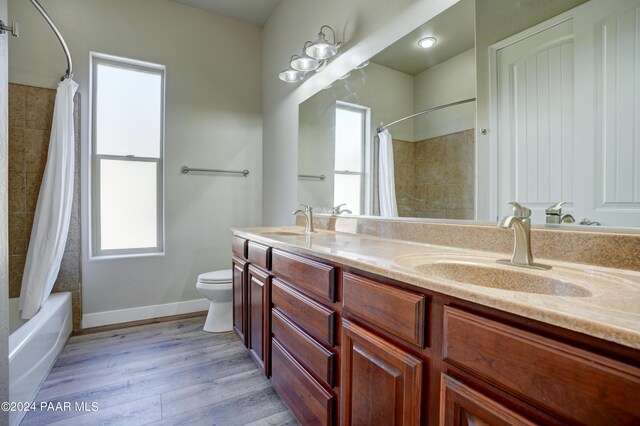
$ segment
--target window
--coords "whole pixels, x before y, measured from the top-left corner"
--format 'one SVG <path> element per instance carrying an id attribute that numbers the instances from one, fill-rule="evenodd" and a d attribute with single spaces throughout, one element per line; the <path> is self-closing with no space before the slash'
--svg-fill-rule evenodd
<path id="1" fill-rule="evenodd" d="M 163 159 L 164 99 L 164 66 L 151 64 L 92 53 L 92 202 L 92 243 L 94 256 L 163 252 Z"/>
<path id="2" fill-rule="evenodd" d="M 367 115 L 368 109 L 350 104 L 338 103 L 336 107 L 335 127 L 336 131 L 335 138 L 334 203 L 334 205 L 346 204 L 345 208 L 350 210 L 355 214 L 362 214 L 364 194 L 364 155 Z"/>

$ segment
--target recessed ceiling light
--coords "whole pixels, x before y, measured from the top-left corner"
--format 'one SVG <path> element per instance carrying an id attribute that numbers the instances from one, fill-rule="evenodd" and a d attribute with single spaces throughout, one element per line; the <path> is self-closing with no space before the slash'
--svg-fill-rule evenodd
<path id="1" fill-rule="evenodd" d="M 427 49 L 435 45 L 437 41 L 438 40 L 434 37 L 427 37 L 422 39 L 418 41 L 419 46 L 425 49 Z"/>

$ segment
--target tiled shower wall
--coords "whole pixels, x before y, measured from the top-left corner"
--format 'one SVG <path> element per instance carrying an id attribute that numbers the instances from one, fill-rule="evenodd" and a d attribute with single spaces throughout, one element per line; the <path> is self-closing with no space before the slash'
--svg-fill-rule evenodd
<path id="1" fill-rule="evenodd" d="M 9 298 L 19 297 L 25 261 L 41 182 L 46 164 L 56 90 L 13 84 L 9 84 Z M 76 167 L 73 206 L 68 238 L 58 277 L 52 292 L 72 292 L 74 330 L 79 330 L 82 313 L 80 261 L 80 219 L 79 137 L 80 131 L 79 108 L 79 95 L 75 95 L 74 104 L 75 135 L 76 153 Z"/>
<path id="2" fill-rule="evenodd" d="M 399 215 L 405 217 L 446 218 L 451 219 L 474 219 L 474 184 L 475 170 L 474 129 L 463 131 L 416 142 L 394 140 L 395 181 Z"/>

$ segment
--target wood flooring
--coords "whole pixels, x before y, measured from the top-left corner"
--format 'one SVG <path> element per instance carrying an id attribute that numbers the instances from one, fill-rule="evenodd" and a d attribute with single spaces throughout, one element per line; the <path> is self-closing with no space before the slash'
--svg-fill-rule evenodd
<path id="1" fill-rule="evenodd" d="M 36 397 L 36 410 L 28 412 L 22 421 L 21 426 L 64 425 L 121 425 L 125 426 L 146 425 L 297 425 L 295 418 L 280 399 L 233 332 L 225 333 L 208 333 L 201 330 L 205 317 L 201 317 L 71 337 Z"/>

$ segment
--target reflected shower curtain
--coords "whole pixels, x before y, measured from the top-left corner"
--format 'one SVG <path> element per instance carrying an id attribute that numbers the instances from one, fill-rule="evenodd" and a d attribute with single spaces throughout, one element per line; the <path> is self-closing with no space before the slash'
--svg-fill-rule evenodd
<path id="1" fill-rule="evenodd" d="M 20 307 L 23 319 L 29 319 L 35 315 L 51 292 L 59 271 L 67 239 L 72 208 L 75 164 L 75 149 L 73 111 L 73 99 L 78 87 L 77 83 L 69 78 L 59 83 L 56 95 L 47 161 L 37 203 L 24 272 L 20 297 Z"/>
<path id="2" fill-rule="evenodd" d="M 387 217 L 397 217 L 398 213 L 395 189 L 393 148 L 392 138 L 388 130 L 386 129 L 378 134 L 379 138 L 379 194 L 380 216 Z"/>

